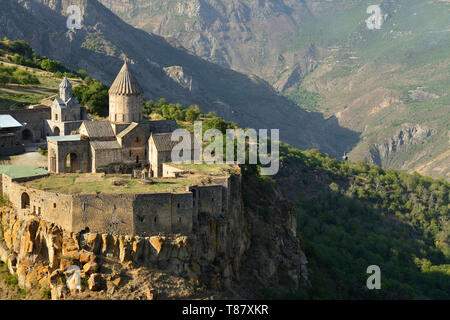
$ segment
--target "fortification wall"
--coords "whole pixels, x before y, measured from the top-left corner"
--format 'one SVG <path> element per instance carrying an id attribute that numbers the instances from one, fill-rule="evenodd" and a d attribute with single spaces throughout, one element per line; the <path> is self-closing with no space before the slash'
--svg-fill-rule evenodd
<path id="1" fill-rule="evenodd" d="M 102 233 L 134 235 L 133 206 L 135 195 L 123 194 L 104 194 L 81 194 L 73 196 L 73 201 L 72 212 L 73 220 L 71 232 L 78 232 L 88 228 L 90 232 Z"/>
<path id="2" fill-rule="evenodd" d="M 223 186 L 216 186 L 197 186 L 198 194 L 198 211 L 200 215 L 207 213 L 216 218 L 223 214 L 223 207 L 222 192 Z"/>
<path id="3" fill-rule="evenodd" d="M 145 235 L 159 232 L 166 233 L 170 233 L 172 229 L 171 224 L 171 201 L 172 195 L 169 193 L 160 193 L 158 194 L 146 194 L 138 195 L 133 206 L 135 219 L 134 222 L 136 228 L 135 233 Z"/>
<path id="4" fill-rule="evenodd" d="M 229 190 L 223 186 L 232 186 L 230 178 L 222 180 L 223 185 L 196 186 L 188 187 L 189 191 L 182 193 L 123 194 L 64 194 L 29 188 L 17 181 L 13 181 L 10 177 L 3 175 L 0 181 L 0 191 L 5 194 L 20 214 L 33 214 L 48 222 L 54 223 L 69 232 L 78 232 L 85 231 L 118 235 L 152 236 L 163 233 L 168 234 L 180 234 L 189 235 L 196 231 L 200 216 L 206 216 L 216 218 L 223 216 L 233 197 L 229 196 Z M 29 200 L 24 204 L 22 197 L 25 193 Z"/>
<path id="5" fill-rule="evenodd" d="M 26 187 L 19 182 L 21 181 L 15 181 L 6 175 L 2 175 L 2 193 L 7 196 L 9 201 L 15 206 L 20 216 L 31 212 L 40 218 L 48 222 L 54 223 L 67 230 L 72 230 L 72 215 L 71 211 L 72 207 L 72 196 L 64 194 L 50 192 Z"/>

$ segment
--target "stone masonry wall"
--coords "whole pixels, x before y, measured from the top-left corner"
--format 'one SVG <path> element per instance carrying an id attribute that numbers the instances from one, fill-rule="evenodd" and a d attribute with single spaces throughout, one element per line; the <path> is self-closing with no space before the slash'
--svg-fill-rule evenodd
<path id="1" fill-rule="evenodd" d="M 163 233 L 168 234 L 181 234 L 188 235 L 198 228 L 199 216 L 221 217 L 230 206 L 232 198 L 228 196 L 229 191 L 222 185 L 194 186 L 184 193 L 121 194 L 65 194 L 29 188 L 3 174 L 2 182 L 0 191 L 7 196 L 20 215 L 33 215 L 55 224 L 70 232 L 79 232 L 84 231 L 122 235 L 128 235 L 149 236 Z M 29 201 L 29 208 L 22 208 L 22 194 L 27 194 Z M 226 182 L 231 187 L 230 182 Z"/>
<path id="2" fill-rule="evenodd" d="M 8 110 L 0 110 L 0 114 L 9 114 L 21 123 L 28 123 L 23 129 L 28 129 L 32 131 L 34 141 L 38 141 L 45 138 L 45 119 L 51 119 L 51 108 L 40 108 L 38 109 L 30 109 Z"/>
<path id="3" fill-rule="evenodd" d="M 2 193 L 7 196 L 8 199 L 16 208 L 20 217 L 30 212 L 44 220 L 58 225 L 67 230 L 72 230 L 72 215 L 71 211 L 72 207 L 72 196 L 68 195 L 44 191 L 25 187 L 25 186 L 3 174 Z M 30 199 L 28 209 L 22 209 L 22 197 L 25 193 Z"/>

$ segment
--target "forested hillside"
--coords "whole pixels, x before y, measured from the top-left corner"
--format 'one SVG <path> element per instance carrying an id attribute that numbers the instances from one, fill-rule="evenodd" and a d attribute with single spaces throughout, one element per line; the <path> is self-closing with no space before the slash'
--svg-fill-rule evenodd
<path id="1" fill-rule="evenodd" d="M 298 233 L 309 261 L 312 288 L 309 293 L 311 298 L 330 298 L 334 299 L 363 298 L 399 299 L 422 298 L 448 299 L 450 291 L 450 249 L 449 198 L 450 184 L 444 180 L 436 180 L 416 174 L 408 174 L 392 169 L 385 170 L 362 162 L 354 163 L 337 161 L 315 150 L 301 151 L 285 146 L 281 152 L 282 169 L 275 179 L 286 196 L 297 203 Z M 365 288 L 366 270 L 369 265 L 377 265 L 381 268 L 382 290 L 369 291 Z"/>

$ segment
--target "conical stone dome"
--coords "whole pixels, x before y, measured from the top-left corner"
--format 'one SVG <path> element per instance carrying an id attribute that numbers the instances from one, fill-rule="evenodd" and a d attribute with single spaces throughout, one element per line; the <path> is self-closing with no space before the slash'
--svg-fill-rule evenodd
<path id="1" fill-rule="evenodd" d="M 129 70 L 126 60 L 123 66 L 112 85 L 109 91 L 109 95 L 138 95 L 143 94 L 143 91 L 139 84 L 135 78 Z"/>
<path id="2" fill-rule="evenodd" d="M 63 80 L 60 84 L 60 88 L 72 88 L 72 86 L 69 80 L 68 80 L 65 76 Z"/>
<path id="3" fill-rule="evenodd" d="M 60 94 L 60 98 L 65 102 L 67 102 L 71 97 L 72 99 L 72 86 L 69 80 L 68 80 L 65 76 L 63 80 L 60 84 L 59 88 Z"/>
<path id="4" fill-rule="evenodd" d="M 109 90 L 109 118 L 112 123 L 124 123 L 139 122 L 143 120 L 143 90 L 129 69 L 126 60 L 123 66 Z"/>

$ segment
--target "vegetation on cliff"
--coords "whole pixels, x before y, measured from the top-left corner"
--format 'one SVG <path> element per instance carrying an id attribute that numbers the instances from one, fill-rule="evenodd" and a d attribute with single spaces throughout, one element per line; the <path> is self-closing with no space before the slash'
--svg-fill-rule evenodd
<path id="1" fill-rule="evenodd" d="M 280 186 L 291 199 L 297 202 L 298 233 L 309 261 L 312 286 L 309 293 L 311 298 L 352 299 L 368 298 L 397 299 L 423 298 L 448 299 L 450 290 L 450 251 L 449 198 L 450 184 L 443 179 L 437 180 L 415 174 L 409 174 L 390 169 L 386 170 L 362 162 L 354 163 L 337 161 L 315 150 L 302 151 L 283 145 L 281 152 L 282 169 L 276 179 Z M 369 265 L 377 265 L 381 267 L 382 290 L 368 291 L 365 286 L 367 277 L 366 270 Z"/>
<path id="2" fill-rule="evenodd" d="M 30 45 L 26 41 L 20 40 L 10 40 L 5 37 L 0 42 L 0 56 L 6 58 L 10 61 L 15 64 L 33 68 L 35 68 L 57 74 L 57 76 L 62 77 L 64 72 L 69 77 L 81 77 L 86 71 L 81 70 L 77 74 L 57 61 L 47 58 L 47 57 L 36 54 Z"/>

